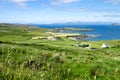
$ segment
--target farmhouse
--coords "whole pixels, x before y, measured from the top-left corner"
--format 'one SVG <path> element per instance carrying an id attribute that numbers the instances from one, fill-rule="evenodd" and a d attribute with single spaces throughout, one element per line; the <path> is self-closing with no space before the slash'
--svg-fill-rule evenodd
<path id="1" fill-rule="evenodd" d="M 106 43 L 102 44 L 101 48 L 107 48 L 111 47 L 107 44 Z"/>

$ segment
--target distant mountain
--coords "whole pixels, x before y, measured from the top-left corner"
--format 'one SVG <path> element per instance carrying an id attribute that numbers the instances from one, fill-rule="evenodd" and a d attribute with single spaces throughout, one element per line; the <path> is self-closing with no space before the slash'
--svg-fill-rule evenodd
<path id="1" fill-rule="evenodd" d="M 111 25 L 111 22 L 67 22 L 63 23 L 51 23 L 53 24 L 66 25 Z"/>
<path id="2" fill-rule="evenodd" d="M 6 23 L 0 23 L 0 27 L 4 27 L 13 28 L 17 28 L 15 27 L 20 28 L 36 28 L 38 26 L 33 26 L 25 24 L 18 24 Z"/>
<path id="3" fill-rule="evenodd" d="M 113 26 L 120 26 L 120 23 L 112 23 Z"/>

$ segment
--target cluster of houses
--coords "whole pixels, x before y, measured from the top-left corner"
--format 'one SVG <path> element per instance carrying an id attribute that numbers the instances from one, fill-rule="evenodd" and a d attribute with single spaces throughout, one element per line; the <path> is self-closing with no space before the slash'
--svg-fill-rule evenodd
<path id="1" fill-rule="evenodd" d="M 80 47 L 84 47 L 82 48 L 89 47 L 89 44 L 74 44 L 70 46 Z"/>
<path id="2" fill-rule="evenodd" d="M 90 48 L 89 44 L 73 44 L 70 46 L 79 47 L 86 48 Z M 101 45 L 101 48 L 110 48 L 109 44 L 105 43 Z"/>

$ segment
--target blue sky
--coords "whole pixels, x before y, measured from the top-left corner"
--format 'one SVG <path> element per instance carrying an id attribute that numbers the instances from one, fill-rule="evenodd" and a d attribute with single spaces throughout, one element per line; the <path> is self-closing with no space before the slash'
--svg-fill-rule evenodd
<path id="1" fill-rule="evenodd" d="M 118 22 L 119 24 L 120 20 L 120 0 L 0 0 L 0 23 L 35 23 L 39 24 L 44 23 L 56 23 L 73 22 Z"/>

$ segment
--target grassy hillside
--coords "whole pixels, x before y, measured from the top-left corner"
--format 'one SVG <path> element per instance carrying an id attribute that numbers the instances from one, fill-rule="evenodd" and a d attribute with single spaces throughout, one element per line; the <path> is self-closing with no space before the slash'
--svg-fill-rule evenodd
<path id="1" fill-rule="evenodd" d="M 54 41 L 50 40 L 33 40 L 32 37 L 39 36 L 48 36 L 51 34 L 45 33 L 50 31 L 51 30 L 40 28 L 34 27 L 30 27 L 25 25 L 21 25 L 4 24 L 0 25 L 0 80 L 119 80 L 120 78 L 120 42 L 119 40 L 115 41 L 80 41 L 70 40 L 66 38 L 61 37 L 60 39 Z M 74 44 L 89 44 L 91 48 L 95 48 L 95 50 L 93 49 L 88 49 L 80 47 L 70 46 Z M 103 43 L 108 43 L 110 46 L 110 48 L 103 48 L 105 49 L 100 48 Z"/>

